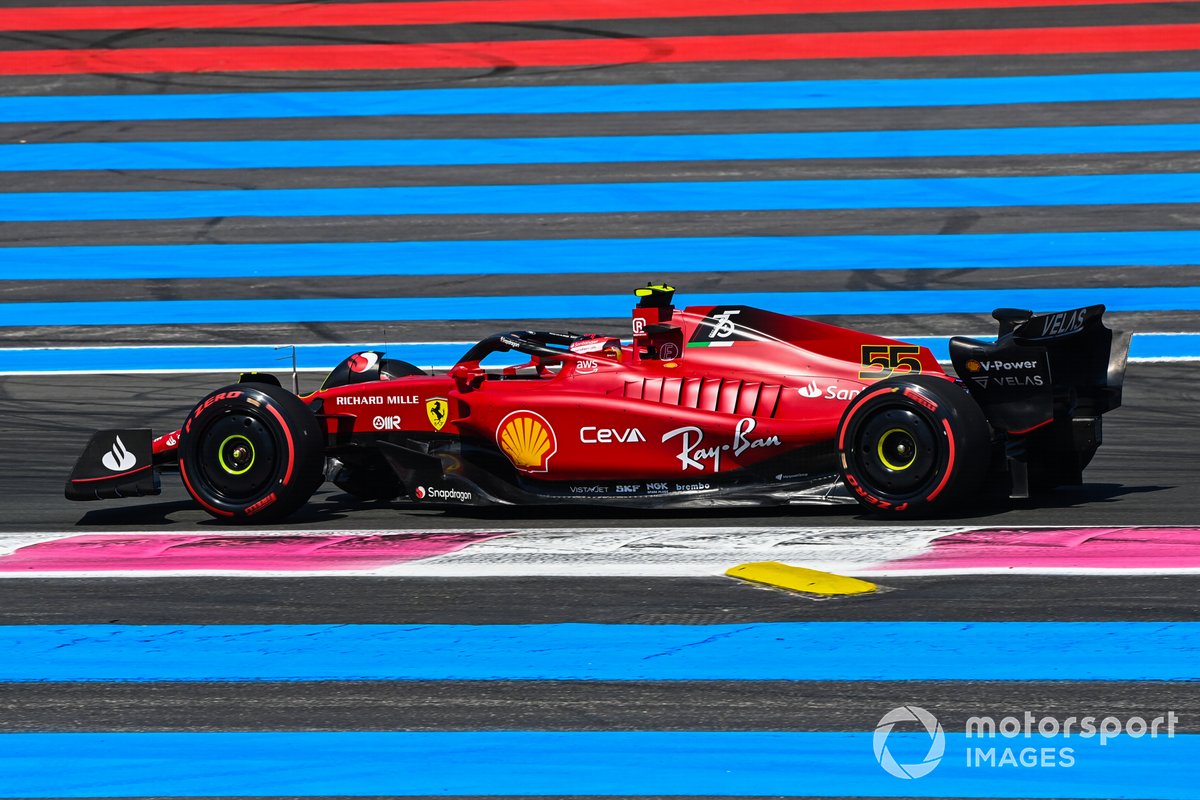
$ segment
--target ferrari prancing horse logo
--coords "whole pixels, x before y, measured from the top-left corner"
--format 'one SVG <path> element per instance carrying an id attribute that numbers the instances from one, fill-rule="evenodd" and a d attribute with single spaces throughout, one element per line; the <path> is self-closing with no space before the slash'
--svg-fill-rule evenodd
<path id="1" fill-rule="evenodd" d="M 448 418 L 447 410 L 448 406 L 446 398 L 436 397 L 427 399 L 425 404 L 428 418 L 435 431 L 440 431 L 444 426 Z"/>

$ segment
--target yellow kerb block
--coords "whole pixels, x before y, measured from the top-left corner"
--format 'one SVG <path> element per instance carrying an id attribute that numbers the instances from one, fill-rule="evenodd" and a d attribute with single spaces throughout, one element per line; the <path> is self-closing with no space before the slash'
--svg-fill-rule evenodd
<path id="1" fill-rule="evenodd" d="M 736 566 L 726 571 L 725 575 L 753 582 L 804 593 L 827 596 L 859 595 L 876 591 L 877 585 L 867 581 L 806 568 L 787 565 L 779 562 L 755 562 Z"/>

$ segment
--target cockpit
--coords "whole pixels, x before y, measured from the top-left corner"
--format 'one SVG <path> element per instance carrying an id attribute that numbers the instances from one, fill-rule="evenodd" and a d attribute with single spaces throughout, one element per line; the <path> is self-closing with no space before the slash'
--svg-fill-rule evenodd
<path id="1" fill-rule="evenodd" d="M 633 311 L 631 344 L 613 336 L 603 334 L 521 330 L 493 334 L 473 345 L 447 373 L 465 389 L 478 387 L 486 380 L 547 380 L 563 375 L 585 375 L 600 371 L 606 363 L 612 366 L 647 361 L 673 362 L 683 356 L 684 334 L 671 303 L 675 289 L 664 283 L 635 289 L 638 303 Z M 407 362 L 385 358 L 381 351 L 365 351 L 352 356 L 332 370 L 321 389 L 349 384 L 427 375 L 425 371 Z"/>
<path id="2" fill-rule="evenodd" d="M 580 334 L 541 331 L 512 331 L 492 335 L 480 341 L 464 354 L 450 371 L 450 376 L 461 382 L 477 385 L 485 379 L 516 380 L 545 379 L 555 377 L 565 369 L 574 370 L 581 366 L 601 359 L 620 364 L 623 357 L 623 345 L 618 338 L 596 334 Z M 510 353 L 529 357 L 527 361 L 513 363 Z"/>

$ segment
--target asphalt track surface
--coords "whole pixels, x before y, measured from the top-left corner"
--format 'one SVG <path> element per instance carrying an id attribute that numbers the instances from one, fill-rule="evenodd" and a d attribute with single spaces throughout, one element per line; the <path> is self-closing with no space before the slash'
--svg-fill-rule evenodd
<path id="1" fill-rule="evenodd" d="M 0 683 L 0 732 L 450 731 L 871 731 L 887 709 L 914 703 L 935 712 L 949 731 L 973 715 L 1034 710 L 1042 714 L 1180 715 L 1180 732 L 1200 733 L 1200 692 L 1188 682 L 966 681 L 326 681 L 229 683 Z M 1200 576 L 999 576 L 891 577 L 877 596 L 820 603 L 719 578 L 90 578 L 0 580 L 0 624 L 11 625 L 557 624 L 570 622 L 698 625 L 838 621 L 1184 622 L 1200 620 Z M 645 237 L 1150 231 L 1200 228 L 1200 204 L 1167 202 L 1125 205 L 974 208 L 572 213 L 313 217 L 221 216 L 129 222 L 121 220 L 0 221 L 0 245 L 7 247 Z M 757 81 L 1031 76 L 1192 70 L 1197 53 L 1190 52 L 1076 53 L 568 66 L 269 72 L 5 75 L 5 96 L 415 89 Z M 1198 168 L 1192 152 L 544 165 L 17 172 L 3 175 L 4 192 L 71 192 L 449 185 L 462 186 L 917 177 L 1184 174 Z M 86 279 L 3 281 L 4 302 L 119 301 L 264 297 L 567 295 L 612 292 L 649 278 L 670 280 L 688 291 L 851 290 L 1194 286 L 1198 266 L 1043 267 L 1032 263 L 1010 270 L 821 271 L 796 274 L 636 271 L 581 275 L 498 275 L 200 280 L 106 280 L 102 268 Z M 0 533 L 219 530 L 167 475 L 162 496 L 114 504 L 72 504 L 61 498 L 63 480 L 92 430 L 134 424 L 173 430 L 199 396 L 231 379 L 220 375 L 0 376 Z M 309 28 L 137 32 L 5 32 L 1 38 L 10 53 L 97 48 L 128 48 L 265 44 L 628 39 L 682 35 L 1187 24 L 1199 19 L 1194 2 L 1072 8 L 988 9 L 667 20 L 565 20 L 548 24 Z M 1025 503 L 983 497 L 952 520 L 978 526 L 1195 526 L 1200 482 L 1200 366 L 1193 363 L 1138 363 L 1128 369 L 1124 407 L 1105 419 L 1105 442 L 1081 485 Z M 940 129 L 1200 122 L 1200 105 L 1192 99 L 919 107 L 604 114 L 605 135 Z M 748 513 L 442 512 L 390 503 L 359 505 L 328 486 L 280 530 L 443 530 L 505 523 L 530 528 L 622 527 L 853 526 L 890 524 L 853 509 L 786 509 Z M 0 326 L 4 346 L 105 344 L 371 341 L 383 330 L 394 339 L 467 339 L 525 325 L 518 307 L 486 320 L 136 326 Z M 458 115 L 254 120 L 251 135 L 260 140 L 575 136 L 596 134 L 594 118 L 570 113 Z M 235 141 L 248 135 L 244 120 L 7 122 L 0 118 L 5 143 Z M 834 308 L 822 318 L 899 336 L 987 331 L 992 325 L 982 313 L 860 315 Z M 1139 331 L 1200 331 L 1200 314 L 1186 309 L 1113 314 L 1114 326 Z M 574 329 L 624 329 L 624 320 L 551 320 Z"/>
<path id="2" fill-rule="evenodd" d="M 935 713 L 947 730 L 959 729 L 973 715 L 1003 716 L 1025 708 L 1042 715 L 1154 716 L 1169 708 L 1181 717 L 1180 733 L 1200 733 L 1200 696 L 1191 683 L 1082 681 L 469 681 L 363 681 L 216 683 L 0 684 L 0 730 L 12 732 L 449 731 L 526 730 L 567 731 L 870 731 L 887 709 L 914 703 Z M 1176 622 L 1200 619 L 1200 578 L 1194 575 L 1105 577 L 1003 576 L 885 578 L 886 592 L 869 598 L 819 603 L 721 578 L 303 578 L 203 577 L 21 579 L 0 581 L 0 607 L 7 625 L 552 624 L 570 622 L 653 625 L 857 621 L 946 621 Z M 60 495 L 62 480 L 91 429 L 136 421 L 163 430 L 173 426 L 196 396 L 223 380 L 220 375 L 0 377 L 3 458 L 25 466 L 3 472 L 4 518 L 0 530 L 90 533 L 132 529 L 160 531 L 218 529 L 192 505 L 172 476 L 165 476 L 163 496 L 112 505 L 67 503 Z M 1087 475 L 1087 485 L 1060 490 L 1027 505 L 987 499 L 951 521 L 984 526 L 1063 525 L 1193 525 L 1200 482 L 1196 453 L 1198 365 L 1172 363 L 1131 365 L 1124 408 L 1107 419 L 1105 444 Z M 851 509 L 786 509 L 734 515 L 576 512 L 461 515 L 389 503 L 358 506 L 336 491 L 324 491 L 282 529 L 430 530 L 517 524 L 524 527 L 784 526 L 889 524 Z"/>
<path id="3" fill-rule="evenodd" d="M 162 495 L 113 503 L 71 503 L 62 499 L 63 482 L 93 430 L 145 425 L 159 434 L 176 429 L 193 404 L 211 390 L 235 381 L 233 375 L 0 376 L 0 449 L 5 463 L 22 465 L 0 473 L 0 496 L 5 499 L 0 531 L 98 531 L 126 529 L 176 530 L 215 527 L 213 520 L 193 504 L 175 475 L 164 474 Z M 1188 526 L 1196 524 L 1195 498 L 1200 495 L 1200 365 L 1184 362 L 1131 364 L 1128 370 L 1123 407 L 1105 418 L 1104 443 L 1087 472 L 1084 486 L 1062 488 L 1025 503 L 988 496 L 958 511 L 952 520 L 984 526 L 1058 525 L 1129 526 Z M 449 529 L 506 522 L 524 527 L 576 527 L 597 525 L 597 509 L 433 511 L 400 503 L 358 503 L 328 483 L 306 507 L 287 522 L 287 529 Z M 689 512 L 599 511 L 617 527 L 695 526 L 860 525 L 866 522 L 889 523 L 853 508 L 795 508 L 723 513 L 708 510 Z M 301 375 L 301 391 L 320 380 L 318 375 Z"/>

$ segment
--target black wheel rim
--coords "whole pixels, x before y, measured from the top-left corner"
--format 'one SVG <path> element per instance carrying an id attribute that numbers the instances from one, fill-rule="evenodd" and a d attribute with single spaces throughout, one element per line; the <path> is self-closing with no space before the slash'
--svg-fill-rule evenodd
<path id="1" fill-rule="evenodd" d="M 199 477 L 219 500 L 239 504 L 258 498 L 277 478 L 277 471 L 279 443 L 272 428 L 260 416 L 249 410 L 240 410 L 217 417 L 200 432 L 198 460 Z"/>
<path id="2" fill-rule="evenodd" d="M 857 434 L 854 458 L 859 473 L 865 478 L 868 485 L 879 493 L 900 498 L 915 494 L 935 476 L 939 453 L 939 442 L 932 425 L 926 417 L 911 409 L 895 407 L 883 409 L 873 414 L 863 422 Z"/>

